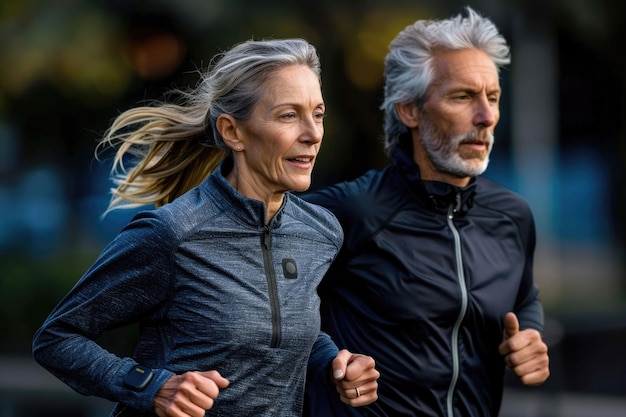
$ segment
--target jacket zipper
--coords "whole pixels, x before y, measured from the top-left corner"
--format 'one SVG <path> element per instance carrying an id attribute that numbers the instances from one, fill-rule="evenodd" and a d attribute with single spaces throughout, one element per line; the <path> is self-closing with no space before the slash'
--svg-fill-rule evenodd
<path id="1" fill-rule="evenodd" d="M 461 204 L 461 198 L 460 193 L 456 193 L 455 202 L 448 208 L 447 222 L 454 238 L 455 252 L 458 284 L 461 294 L 461 307 L 455 324 L 452 331 L 451 339 L 452 357 L 453 363 L 452 376 L 446 399 L 447 413 L 447 417 L 453 417 L 453 401 L 455 388 L 458 380 L 460 369 L 459 346 L 459 331 L 468 306 L 468 297 L 466 283 L 464 274 L 460 235 L 454 223 L 454 216 L 459 212 Z"/>
<path id="2" fill-rule="evenodd" d="M 263 234 L 261 238 L 261 242 L 268 289 L 268 294 L 270 303 L 272 327 L 272 332 L 270 344 L 270 347 L 277 348 L 281 342 L 281 324 L 280 307 L 277 288 L 275 271 L 272 260 L 271 251 L 271 233 L 269 225 L 265 225 Z"/>

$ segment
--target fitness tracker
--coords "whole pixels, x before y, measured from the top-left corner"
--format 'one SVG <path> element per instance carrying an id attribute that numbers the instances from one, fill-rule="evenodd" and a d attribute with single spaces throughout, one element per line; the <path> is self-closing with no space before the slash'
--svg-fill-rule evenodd
<path id="1" fill-rule="evenodd" d="M 152 369 L 146 367 L 142 365 L 136 365 L 128 372 L 125 378 L 124 383 L 126 386 L 134 390 L 139 391 L 143 390 L 149 383 L 153 377 L 154 373 L 153 373 Z"/>

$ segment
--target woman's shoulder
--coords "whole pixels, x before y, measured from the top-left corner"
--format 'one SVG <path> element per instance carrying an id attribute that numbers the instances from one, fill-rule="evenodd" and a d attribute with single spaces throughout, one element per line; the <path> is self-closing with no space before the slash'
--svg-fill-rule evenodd
<path id="1" fill-rule="evenodd" d="M 197 225 L 202 223 L 209 217 L 217 215 L 221 212 L 204 194 L 197 186 L 171 202 L 164 205 L 156 209 L 143 212 L 138 214 L 145 221 L 152 223 L 154 228 L 171 231 L 171 233 L 178 235 L 183 235 L 194 229 Z"/>
<path id="2" fill-rule="evenodd" d="M 320 205 L 309 202 L 294 194 L 289 193 L 285 194 L 288 199 L 285 209 L 285 214 L 289 216 L 295 220 L 304 224 L 334 241 L 342 241 L 343 237 L 342 228 L 336 216 L 328 209 Z"/>

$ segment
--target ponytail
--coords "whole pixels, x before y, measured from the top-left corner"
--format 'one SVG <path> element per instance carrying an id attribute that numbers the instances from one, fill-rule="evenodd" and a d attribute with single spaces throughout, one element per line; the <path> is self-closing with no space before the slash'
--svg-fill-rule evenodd
<path id="1" fill-rule="evenodd" d="M 96 156 L 107 147 L 117 149 L 113 161 L 111 176 L 116 187 L 112 189 L 112 197 L 106 212 L 120 208 L 131 208 L 147 205 L 161 206 L 173 200 L 199 184 L 213 171 L 228 152 L 213 139 L 214 132 L 211 127 L 206 127 L 205 118 L 208 106 L 197 105 L 190 107 L 167 104 L 158 106 L 150 107 L 140 107 L 128 110 L 117 117 L 96 149 Z"/>

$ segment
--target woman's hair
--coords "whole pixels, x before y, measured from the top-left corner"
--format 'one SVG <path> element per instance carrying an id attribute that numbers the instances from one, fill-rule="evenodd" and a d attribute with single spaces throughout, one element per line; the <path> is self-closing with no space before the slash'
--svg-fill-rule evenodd
<path id="1" fill-rule="evenodd" d="M 228 114 L 240 121 L 248 121 L 254 107 L 264 93 L 263 83 L 275 70 L 294 65 L 306 65 L 320 77 L 320 64 L 316 49 L 303 39 L 284 39 L 280 40 L 250 40 L 236 45 L 231 49 L 214 57 L 195 89 L 188 91 L 174 90 L 182 99 L 179 104 L 160 102 L 127 110 L 115 119 L 96 149 L 96 156 L 108 146 L 116 150 L 110 175 L 116 187 L 112 189 L 112 197 L 106 212 L 116 208 L 130 208 L 151 204 L 158 207 L 171 201 L 200 183 L 210 174 L 230 151 L 216 128 L 216 121 L 219 115 Z"/>
<path id="2" fill-rule="evenodd" d="M 400 143 L 403 138 L 408 138 L 408 129 L 399 119 L 395 109 L 396 104 L 415 102 L 421 106 L 424 102 L 426 93 L 434 78 L 433 59 L 438 50 L 478 49 L 484 51 L 496 65 L 497 70 L 510 62 L 509 48 L 504 38 L 490 20 L 477 14 L 472 8 L 466 7 L 467 17 L 460 15 L 444 20 L 420 20 L 406 27 L 390 44 L 388 53 L 385 59 L 385 76 L 384 99 L 380 107 L 384 113 L 384 143 L 385 151 L 390 157 L 392 152 Z"/>

